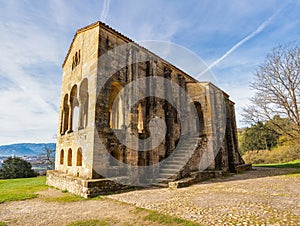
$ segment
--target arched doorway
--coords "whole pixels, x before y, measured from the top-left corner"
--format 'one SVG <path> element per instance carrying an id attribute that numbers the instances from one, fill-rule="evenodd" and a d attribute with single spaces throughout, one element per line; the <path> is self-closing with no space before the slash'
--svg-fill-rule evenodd
<path id="1" fill-rule="evenodd" d="M 83 129 L 87 127 L 88 121 L 88 111 L 89 99 L 88 86 L 88 82 L 87 78 L 84 78 L 80 85 L 79 92 L 79 100 L 80 104 L 79 115 L 79 129 Z"/>
<path id="2" fill-rule="evenodd" d="M 195 126 L 195 132 L 197 128 L 198 131 L 199 129 L 199 134 L 200 136 L 204 134 L 205 134 L 205 129 L 204 116 L 201 104 L 198 102 L 194 102 L 194 106 L 195 106 L 197 112 L 198 120 L 194 120 L 196 121 Z"/>
<path id="3" fill-rule="evenodd" d="M 116 98 L 122 87 L 118 82 L 113 82 L 111 86 L 111 88 L 108 105 L 109 111 L 109 124 L 110 128 L 117 129 L 121 129 L 124 123 L 124 117 L 123 110 L 124 100 L 120 96 L 116 101 Z"/>

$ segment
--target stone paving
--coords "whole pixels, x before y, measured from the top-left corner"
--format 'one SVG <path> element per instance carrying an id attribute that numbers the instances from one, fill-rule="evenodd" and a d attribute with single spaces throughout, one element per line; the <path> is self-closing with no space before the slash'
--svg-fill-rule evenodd
<path id="1" fill-rule="evenodd" d="M 171 190 L 154 188 L 134 191 L 118 194 L 110 195 L 103 199 L 95 200 L 79 201 L 70 203 L 52 202 L 46 202 L 44 197 L 57 197 L 63 195 L 60 191 L 52 188 L 46 191 L 40 192 L 40 196 L 36 199 L 14 202 L 4 203 L 0 204 L 0 221 L 5 222 L 9 225 L 66 225 L 72 221 L 88 219 L 109 219 L 112 225 L 162 225 L 158 223 L 144 221 L 142 216 L 147 213 L 137 213 L 135 206 L 142 207 L 194 221 L 204 225 L 300 225 L 300 170 L 292 169 L 284 169 L 256 168 L 255 170 L 221 179 L 215 179 L 197 184 L 189 187 Z"/>
<path id="2" fill-rule="evenodd" d="M 255 168 L 254 170 L 223 179 L 216 179 L 189 187 L 174 190 L 164 189 L 155 189 L 143 190 L 108 196 L 111 198 L 138 206 L 177 216 L 198 222 L 203 225 L 300 225 L 300 171 L 293 169 L 283 169 Z"/>

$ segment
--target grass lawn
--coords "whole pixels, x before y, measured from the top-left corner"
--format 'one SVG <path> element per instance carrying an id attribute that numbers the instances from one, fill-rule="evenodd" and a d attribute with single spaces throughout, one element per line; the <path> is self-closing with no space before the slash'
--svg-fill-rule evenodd
<path id="1" fill-rule="evenodd" d="M 101 220 L 83 220 L 81 221 L 77 221 L 69 224 L 66 226 L 104 226 L 111 225 L 107 222 L 109 221 Z"/>
<path id="2" fill-rule="evenodd" d="M 179 225 L 190 226 L 200 226 L 200 224 L 195 222 L 190 221 L 176 217 L 159 213 L 159 212 L 151 210 L 147 210 L 148 213 L 149 211 L 149 215 L 146 216 L 142 219 L 147 221 L 159 223 L 165 225 L 171 225 L 175 226 Z"/>
<path id="3" fill-rule="evenodd" d="M 292 161 L 291 162 L 283 163 L 266 164 L 253 164 L 253 166 L 264 167 L 282 168 L 295 168 L 300 169 L 300 159 Z"/>
<path id="4" fill-rule="evenodd" d="M 55 202 L 66 203 L 70 202 L 85 201 L 90 200 L 70 193 L 65 193 L 60 196 L 54 197 L 50 197 L 42 198 L 44 201 L 49 202 Z"/>
<path id="5" fill-rule="evenodd" d="M 31 199 L 37 197 L 37 194 L 33 194 L 38 191 L 45 190 L 48 188 L 45 183 L 46 183 L 46 177 L 38 177 L 36 178 L 30 178 L 14 179 L 0 180 L 0 203 L 6 202 L 9 201 L 16 201 L 20 200 Z"/>
<path id="6" fill-rule="evenodd" d="M 195 222 L 168 215 L 162 214 L 156 211 L 144 209 L 145 208 L 136 207 L 135 215 L 136 215 L 140 216 L 139 221 L 132 224 L 132 222 L 122 222 L 122 225 L 128 226 L 133 225 L 153 225 L 151 224 L 157 225 L 178 226 L 201 226 L 200 224 Z M 71 223 L 66 226 L 100 226 L 113 225 L 119 223 L 116 219 L 104 218 L 106 219 L 93 219 L 77 221 Z"/>

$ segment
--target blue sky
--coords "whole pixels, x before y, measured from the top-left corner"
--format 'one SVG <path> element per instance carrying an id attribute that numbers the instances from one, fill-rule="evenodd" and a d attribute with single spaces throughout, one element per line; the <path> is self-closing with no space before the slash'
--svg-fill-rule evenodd
<path id="1" fill-rule="evenodd" d="M 135 41 L 152 40 L 174 43 L 191 51 L 204 61 L 211 69 L 219 86 L 230 95 L 232 100 L 236 102 L 236 106 L 238 125 L 243 126 L 240 115 L 242 107 L 248 103 L 248 98 L 254 93 L 249 87 L 249 83 L 253 78 L 253 74 L 272 47 L 299 39 L 300 31 L 300 1 L 284 1 L 266 0 L 262 1 L 232 0 L 228 1 L 218 0 L 213 1 L 207 0 L 166 1 L 160 0 L 149 1 L 137 0 L 76 1 L 60 0 L 47 1 L 33 0 L 0 0 L 0 122 L 1 126 L 0 137 L 0 144 L 5 144 L 23 142 L 55 142 L 57 127 L 62 70 L 61 65 L 69 47 L 76 30 L 96 21 L 101 20 Z"/>

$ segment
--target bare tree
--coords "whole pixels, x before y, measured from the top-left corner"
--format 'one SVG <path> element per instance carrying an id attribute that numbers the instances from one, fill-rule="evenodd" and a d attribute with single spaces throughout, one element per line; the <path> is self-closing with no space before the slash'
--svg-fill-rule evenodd
<path id="1" fill-rule="evenodd" d="M 48 166 L 47 165 L 47 169 L 54 169 L 55 161 L 55 157 L 54 159 L 53 155 L 55 152 L 55 150 L 50 148 L 45 145 L 44 148 L 46 152 L 45 161 L 46 161 Z"/>
<path id="2" fill-rule="evenodd" d="M 271 53 L 267 55 L 265 62 L 261 64 L 255 74 L 255 80 L 251 83 L 251 87 L 256 91 L 255 95 L 250 99 L 251 105 L 243 109 L 244 113 L 243 114 L 244 120 L 253 123 L 270 121 L 277 130 L 279 132 L 288 136 L 293 139 L 299 140 L 300 134 L 300 118 L 299 114 L 300 102 L 300 47 L 293 43 L 286 46 L 279 46 L 273 49 Z"/>

